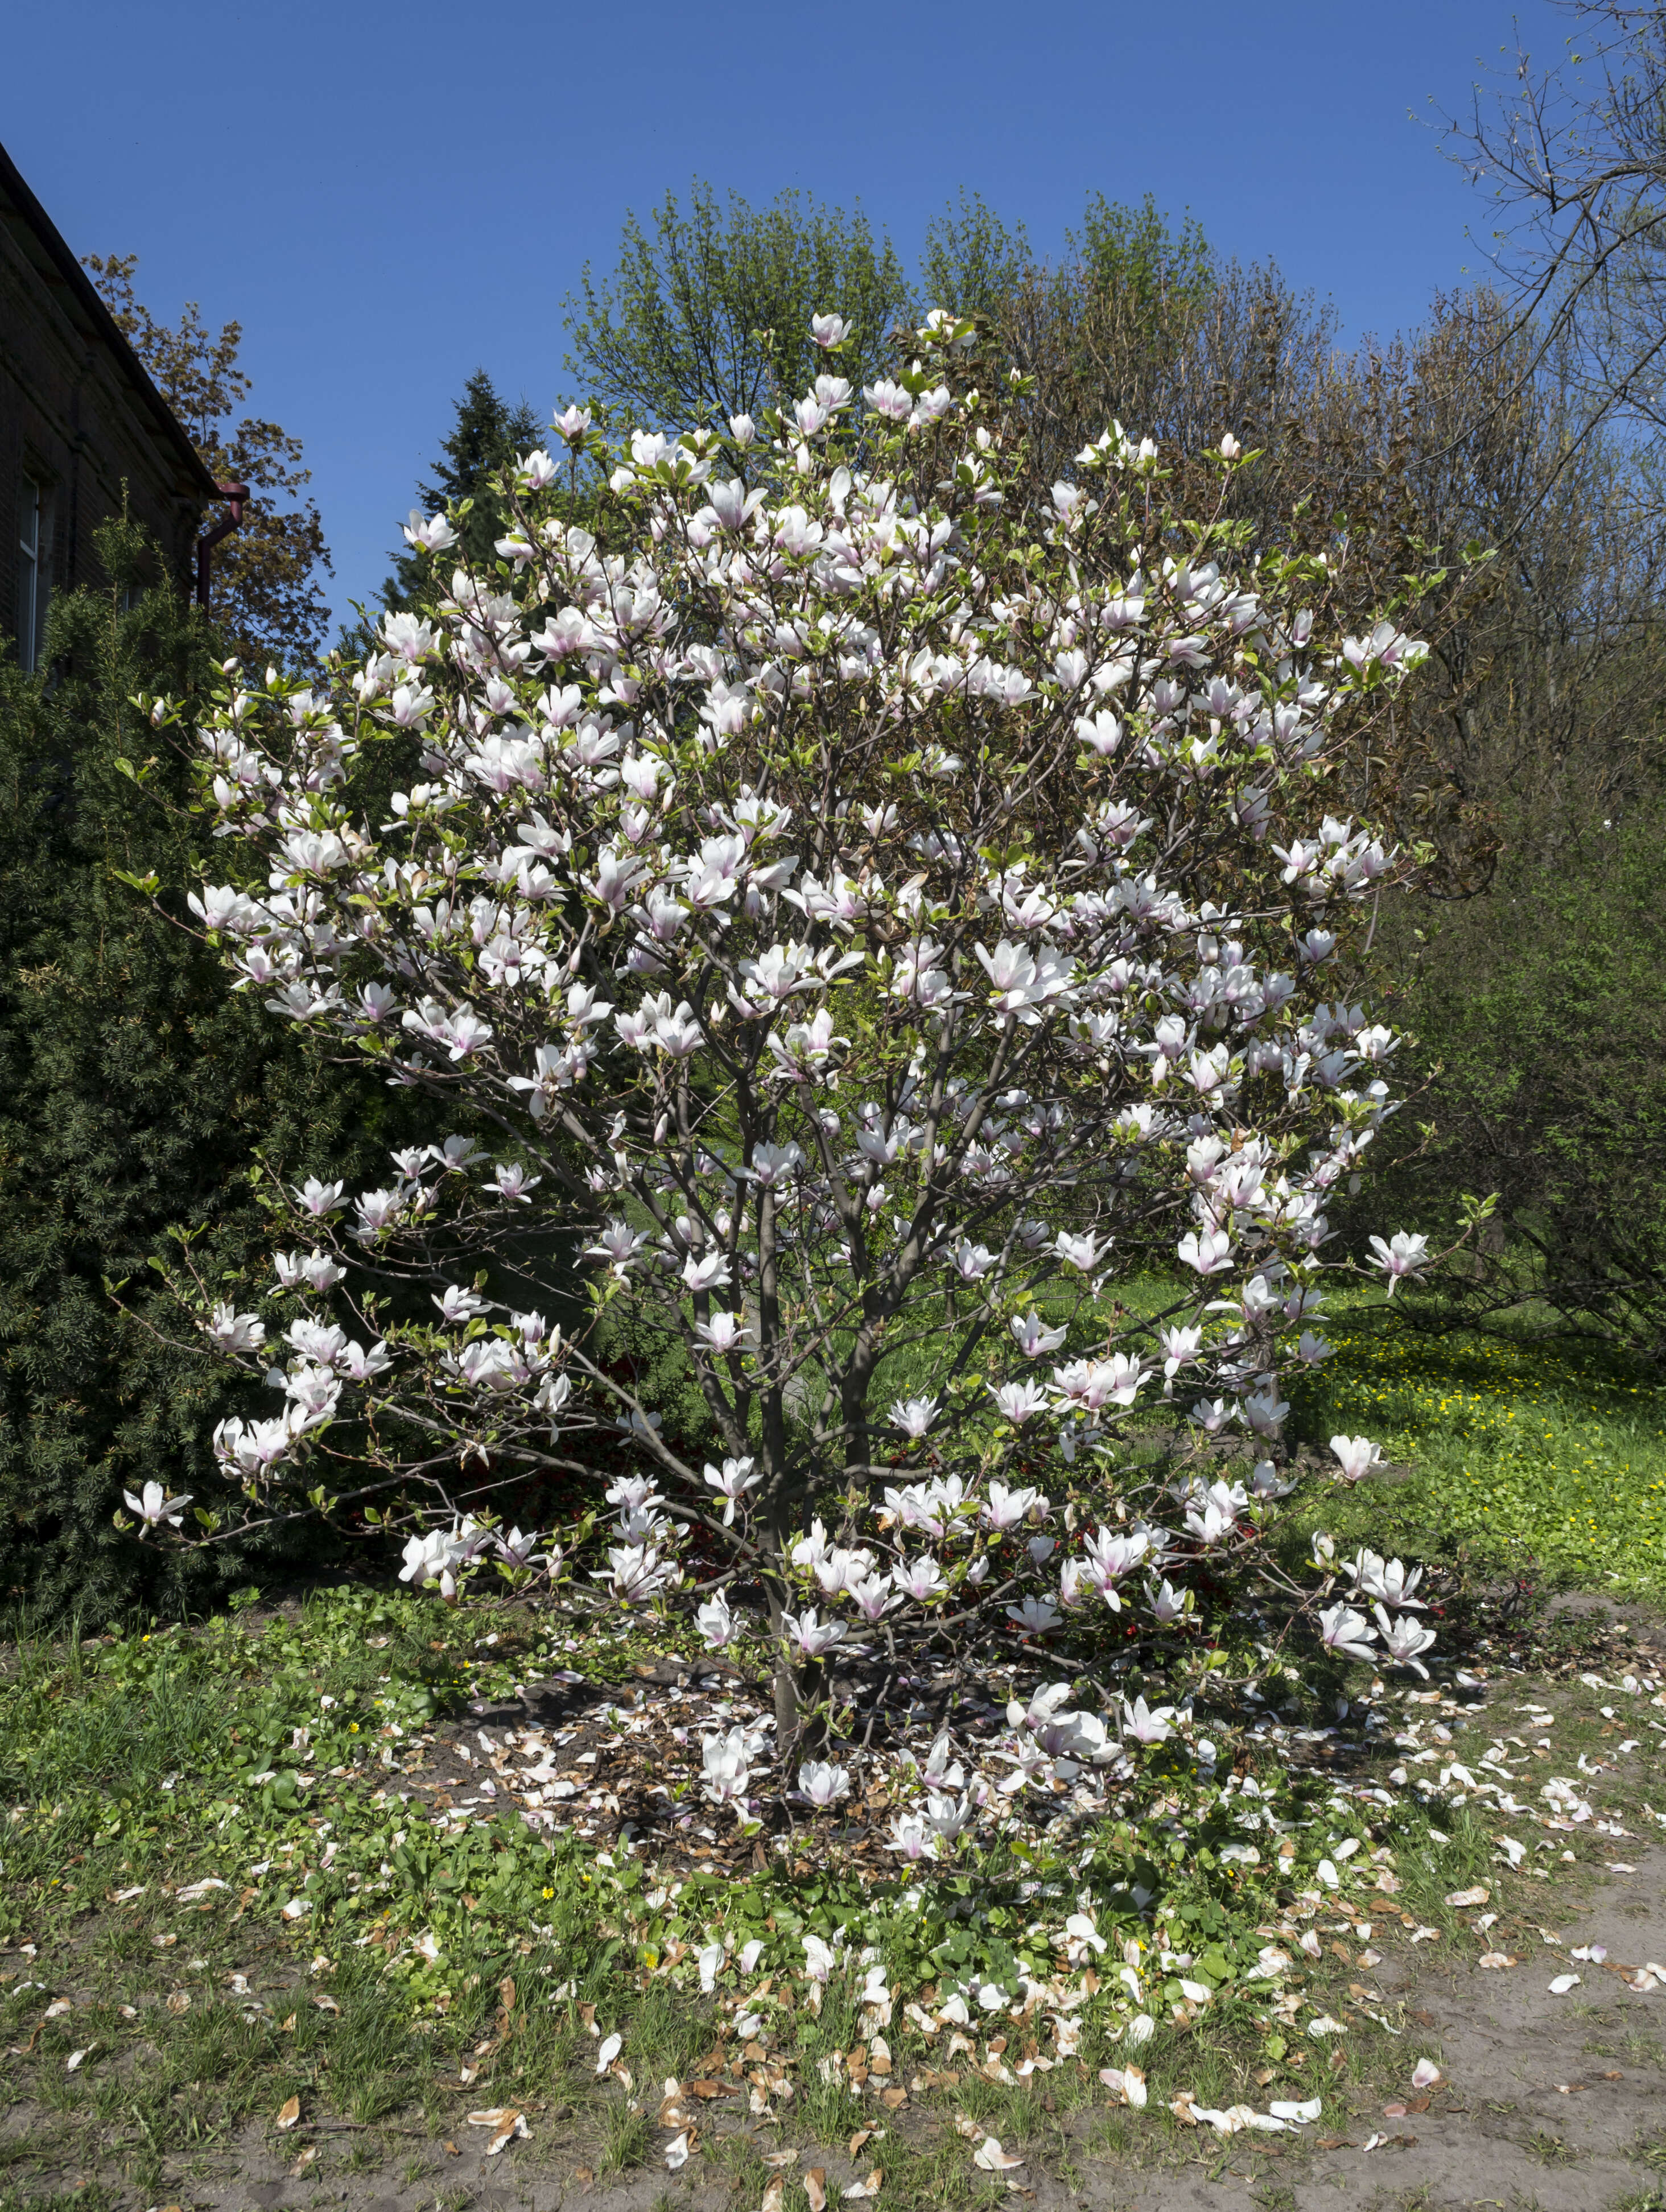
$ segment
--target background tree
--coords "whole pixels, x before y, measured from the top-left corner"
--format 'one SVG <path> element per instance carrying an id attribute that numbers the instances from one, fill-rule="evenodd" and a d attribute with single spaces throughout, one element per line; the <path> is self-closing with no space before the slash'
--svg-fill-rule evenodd
<path id="1" fill-rule="evenodd" d="M 1491 258 L 1512 312 L 1512 333 L 1531 333 L 1530 369 L 1556 357 L 1561 379 L 1578 394 L 1580 435 L 1614 419 L 1657 450 L 1666 428 L 1666 7 L 1658 0 L 1558 0 L 1574 32 L 1555 66 L 1540 70 L 1519 47 L 1510 85 L 1493 94 L 1478 86 L 1468 121 L 1446 120 L 1447 150 L 1493 198 L 1502 218 Z"/>
<path id="2" fill-rule="evenodd" d="M 493 545 L 504 529 L 501 477 L 521 455 L 544 442 L 549 432 L 525 398 L 512 405 L 499 392 L 483 366 L 470 375 L 454 406 L 455 420 L 450 434 L 442 441 L 429 479 L 416 488 L 424 514 L 446 513 L 467 502 L 470 509 L 455 522 L 463 552 L 472 565 L 489 568 L 494 560 Z M 395 570 L 384 586 L 384 604 L 398 608 L 411 606 L 423 585 L 420 557 L 409 549 L 395 556 Z"/>
<path id="3" fill-rule="evenodd" d="M 846 317 L 854 333 L 837 366 L 857 385 L 878 374 L 889 355 L 893 326 L 913 314 L 914 294 L 890 240 L 859 209 L 849 214 L 788 191 L 759 209 L 732 191 L 724 208 L 708 185 L 696 181 L 684 207 L 669 191 L 646 232 L 634 213 L 626 218 L 617 264 L 611 278 L 597 279 L 587 263 L 578 295 L 568 300 L 572 349 L 566 366 L 591 398 L 647 427 L 717 422 L 788 400 L 828 367 L 809 334 L 812 314 L 833 312 Z"/>
<path id="4" fill-rule="evenodd" d="M 134 295 L 137 255 L 84 258 L 101 295 L 213 475 L 221 482 L 246 482 L 252 492 L 240 528 L 216 548 L 210 611 L 228 646 L 252 665 L 301 668 L 316 659 L 326 631 L 330 611 L 318 580 L 331 568 L 316 502 L 301 495 L 311 478 L 300 441 L 272 421 L 239 412 L 253 384 L 240 363 L 242 325 L 230 320 L 215 335 L 204 322 L 197 302 L 187 302 L 176 327 L 158 323 Z"/>

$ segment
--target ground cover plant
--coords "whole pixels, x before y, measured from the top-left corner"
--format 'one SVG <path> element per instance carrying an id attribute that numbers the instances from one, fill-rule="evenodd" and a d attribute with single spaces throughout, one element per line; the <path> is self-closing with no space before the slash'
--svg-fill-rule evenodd
<path id="1" fill-rule="evenodd" d="M 1369 1428 L 1405 1479 L 1374 1500 L 1369 1521 L 1333 1514 L 1338 1529 L 1392 1547 L 1418 1531 L 1435 1532 L 1449 1552 L 1465 1547 L 1478 1574 L 1529 1576 L 1556 1586 L 1658 1599 L 1666 1589 L 1666 1400 L 1657 1372 L 1529 1319 L 1479 1331 L 1438 1310 L 1399 1316 L 1342 1302 L 1329 1328 L 1335 1356 L 1298 1385 L 1296 1420 L 1303 1435 L 1316 1441 L 1339 1429 Z"/>
<path id="2" fill-rule="evenodd" d="M 13 1643 L 0 1738 L 6 1816 L 0 2008 L 9 2106 L 0 2149 L 19 2190 L 97 2188 L 110 2204 L 219 2200 L 240 2173 L 398 2176 L 465 2202 L 484 2148 L 580 2181 L 649 2168 L 763 2191 L 787 2163 L 901 2204 L 957 2201 L 987 2172 L 1018 2180 L 1231 2157 L 1267 2178 L 1312 2143 L 1382 2139 L 1382 2103 L 1441 2107 L 1443 2048 L 1417 2021 L 1420 1961 L 1531 1974 L 1566 1883 L 1641 1854 L 1661 1809 L 1666 1696 L 1647 1647 L 1587 1624 L 1529 1638 L 1506 1614 L 1472 1613 L 1446 1681 L 1395 1693 L 1364 1668 L 1291 1686 L 1271 1711 L 1218 1697 L 1219 1778 L 1160 1774 L 1094 1851 L 967 1866 L 958 1883 L 928 1890 L 860 1843 L 885 1808 L 855 1810 L 847 1857 L 738 1846 L 691 1793 L 660 1835 L 635 1818 L 663 1735 L 749 1692 L 647 1623 L 574 1652 L 514 1598 L 459 1603 L 362 1589 L 84 1643 Z M 1648 1989 L 1648 1960 L 1552 1958 L 1581 1987 L 1614 1972 Z"/>

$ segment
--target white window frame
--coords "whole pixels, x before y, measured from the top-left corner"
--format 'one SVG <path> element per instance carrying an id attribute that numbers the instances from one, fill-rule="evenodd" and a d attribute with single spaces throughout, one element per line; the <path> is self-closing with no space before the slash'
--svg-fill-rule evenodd
<path id="1" fill-rule="evenodd" d="M 37 662 L 41 609 L 40 572 L 45 549 L 42 543 L 46 497 L 44 487 L 38 479 L 24 474 L 20 484 L 19 550 L 16 595 L 16 626 L 20 668 L 26 673 L 34 671 Z"/>

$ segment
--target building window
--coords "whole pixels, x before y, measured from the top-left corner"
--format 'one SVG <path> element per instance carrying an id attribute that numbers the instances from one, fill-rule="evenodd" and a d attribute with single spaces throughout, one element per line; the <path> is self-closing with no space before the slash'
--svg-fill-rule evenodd
<path id="1" fill-rule="evenodd" d="M 40 483 L 27 477 L 21 481 L 20 501 L 20 545 L 17 579 L 16 629 L 20 666 L 26 672 L 35 669 L 40 626 L 45 610 L 43 520 L 44 499 Z"/>

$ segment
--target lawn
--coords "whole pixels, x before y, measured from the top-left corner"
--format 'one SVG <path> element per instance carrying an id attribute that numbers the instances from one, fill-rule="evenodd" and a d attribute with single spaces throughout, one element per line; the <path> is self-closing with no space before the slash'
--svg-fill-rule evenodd
<path id="1" fill-rule="evenodd" d="M 1426 1561 L 1445 1618 L 1433 1682 L 1380 1679 L 1306 1649 L 1244 1698 L 1219 1648 L 1176 1650 L 1160 1681 L 1101 1651 L 1107 1709 L 1123 1687 L 1190 1695 L 1219 1755 L 1154 1750 L 1100 1820 L 1062 1821 L 935 1871 L 886 1858 L 879 1810 L 842 1860 L 806 1830 L 742 1847 L 675 1771 L 666 1723 L 693 1740 L 740 1694 L 686 1678 L 687 1631 L 649 1616 L 587 1634 L 515 1602 L 354 1588 L 94 1638 L 18 1628 L 0 1655 L 0 2067 L 13 2117 L 0 2135 L 0 2205 L 143 2204 L 246 2177 L 421 2177 L 439 2196 L 508 2113 L 532 2131 L 510 2154 L 598 2177 L 655 2165 L 690 2130 L 699 2169 L 761 2197 L 781 2136 L 836 2148 L 841 2188 L 882 2164 L 888 2204 L 964 2202 L 981 2136 L 1067 2176 L 1091 2159 L 1201 2156 L 1189 2109 L 1319 2099 L 1340 2124 L 1404 2071 L 1408 2004 L 1377 1984 L 1410 1945 L 1506 1948 L 1560 1882 L 1603 1863 L 1663 1804 L 1659 1678 L 1613 1633 L 1586 1626 L 1520 1637 L 1523 1579 L 1649 1595 L 1662 1585 L 1663 1408 L 1646 1381 L 1518 1339 L 1431 1334 L 1363 1297 L 1335 1314 L 1335 1359 L 1302 1388 L 1294 1426 L 1304 1450 L 1341 1429 L 1373 1434 L 1411 1474 L 1322 1498 L 1340 1532 Z M 551 1754 L 505 1719 L 543 1683 L 579 1717 L 556 1733 L 594 1817 L 532 1814 Z M 632 1758 L 685 1807 L 663 1857 L 629 1833 Z M 1552 1752 L 1531 1750 L 1504 1717 L 1536 1685 Z M 1041 1650 L 979 1691 L 1000 1701 L 1050 1677 Z M 806 1977 L 814 1941 L 837 1952 L 824 1988 Z M 1148 2107 L 1116 2101 L 1137 2051 Z M 1553 1766 L 1573 1799 L 1538 1804 Z M 1481 1884 L 1492 1906 L 1476 1921 L 1461 1908 Z"/>

